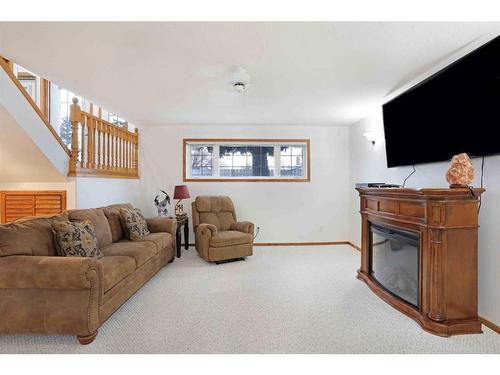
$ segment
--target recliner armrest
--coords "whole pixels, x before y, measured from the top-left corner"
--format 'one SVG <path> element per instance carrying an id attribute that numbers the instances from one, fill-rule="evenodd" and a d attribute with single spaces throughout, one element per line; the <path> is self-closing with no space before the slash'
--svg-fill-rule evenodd
<path id="1" fill-rule="evenodd" d="M 254 234 L 254 224 L 250 222 L 246 221 L 242 221 L 244 222 L 236 222 L 231 224 L 230 229 L 235 231 L 239 231 L 245 233 Z"/>
<path id="2" fill-rule="evenodd" d="M 218 231 L 216 226 L 212 224 L 204 223 L 201 224 L 199 224 L 197 228 L 197 232 L 199 230 L 201 233 L 206 232 L 210 232 L 211 237 L 216 235 Z"/>
<path id="3" fill-rule="evenodd" d="M 208 260 L 209 245 L 211 237 L 216 236 L 218 231 L 216 225 L 205 223 L 197 225 L 195 229 L 196 244 L 196 248 L 198 252 L 203 259 Z"/>

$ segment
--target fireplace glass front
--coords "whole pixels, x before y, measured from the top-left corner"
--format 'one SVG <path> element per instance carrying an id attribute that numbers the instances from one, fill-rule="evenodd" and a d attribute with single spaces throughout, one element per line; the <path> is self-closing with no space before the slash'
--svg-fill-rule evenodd
<path id="1" fill-rule="evenodd" d="M 379 284 L 391 293 L 411 304 L 417 307 L 419 306 L 419 267 L 420 235 L 412 232 L 387 227 L 372 223 L 370 226 L 371 230 L 371 241 L 370 245 L 371 249 L 371 274 Z"/>

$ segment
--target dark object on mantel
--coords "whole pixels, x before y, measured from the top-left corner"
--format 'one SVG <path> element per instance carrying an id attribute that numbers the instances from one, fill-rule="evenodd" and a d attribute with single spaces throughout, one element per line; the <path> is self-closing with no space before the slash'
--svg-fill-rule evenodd
<path id="1" fill-rule="evenodd" d="M 362 234 L 361 265 L 357 277 L 368 285 L 372 291 L 396 309 L 417 321 L 425 331 L 444 337 L 460 334 L 482 333 L 477 311 L 477 277 L 478 197 L 486 190 L 473 188 L 474 196 L 468 188 L 441 189 L 437 188 L 411 189 L 357 188 L 360 195 L 360 211 L 362 218 Z M 405 232 L 417 237 L 419 241 L 405 241 Z M 400 257 L 406 253 L 403 266 Z M 398 235 L 395 242 L 394 233 Z M 394 259 L 394 264 L 388 264 Z"/>
<path id="2" fill-rule="evenodd" d="M 402 186 L 396 184 L 378 183 L 356 183 L 355 187 L 358 188 L 398 188 Z"/>

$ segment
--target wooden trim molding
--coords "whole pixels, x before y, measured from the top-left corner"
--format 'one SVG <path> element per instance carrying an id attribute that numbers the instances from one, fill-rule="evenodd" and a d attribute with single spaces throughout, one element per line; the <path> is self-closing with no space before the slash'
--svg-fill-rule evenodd
<path id="1" fill-rule="evenodd" d="M 66 153 L 70 156 L 71 154 L 69 149 L 62 140 L 56 130 L 52 126 L 45 115 L 28 93 L 26 91 L 17 78 L 14 74 L 8 62 L 4 58 L 0 58 L 0 65 L 28 102 L 33 109 L 37 114 L 45 125 L 55 138 Z"/>
<path id="2" fill-rule="evenodd" d="M 353 243 L 354 242 L 346 241 L 348 242 L 347 244 L 358 251 L 361 252 L 361 247 L 358 246 Z"/>
<path id="3" fill-rule="evenodd" d="M 489 328 L 498 334 L 500 334 L 500 326 L 480 316 L 478 317 L 482 324 Z"/>
<path id="4" fill-rule="evenodd" d="M 44 78 L 40 78 L 40 107 L 41 111 L 50 123 L 49 112 L 49 108 L 50 86 L 50 82 Z"/>
<path id="5" fill-rule="evenodd" d="M 254 243 L 254 246 L 318 246 L 339 245 L 349 245 L 349 241 L 322 241 L 324 242 L 318 241 L 319 242 L 313 241 L 315 242 L 268 242 Z"/>
<path id="6" fill-rule="evenodd" d="M 105 170 L 95 169 L 88 169 L 82 168 L 84 169 L 77 168 L 74 172 L 72 171 L 68 172 L 68 177 L 86 177 L 105 178 L 128 179 L 140 179 L 140 174 L 134 172 L 120 171 Z"/>
<path id="7" fill-rule="evenodd" d="M 184 138 L 182 146 L 182 168 L 183 182 L 310 182 L 311 178 L 310 143 L 310 139 L 258 139 L 236 138 Z M 188 178 L 186 174 L 187 159 L 186 152 L 186 148 L 187 144 L 192 142 L 221 143 L 225 142 L 229 143 L 233 142 L 242 143 L 263 143 L 267 142 L 280 143 L 306 143 L 306 153 L 307 175 L 305 178 L 296 179 L 286 178 Z"/>
<path id="8" fill-rule="evenodd" d="M 359 248 L 348 241 L 313 241 L 309 242 L 268 242 L 254 243 L 254 246 L 261 247 L 268 246 L 273 247 L 294 246 L 325 246 L 346 245 L 350 246 L 359 251 Z M 194 243 L 190 243 L 189 246 L 194 247 L 195 245 Z"/>

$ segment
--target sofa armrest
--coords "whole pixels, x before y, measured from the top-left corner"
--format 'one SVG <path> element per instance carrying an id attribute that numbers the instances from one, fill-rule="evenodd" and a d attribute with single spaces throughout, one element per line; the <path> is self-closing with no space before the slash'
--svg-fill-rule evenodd
<path id="1" fill-rule="evenodd" d="M 170 233 L 175 239 L 175 235 L 177 227 L 177 223 L 176 219 L 170 218 L 158 217 L 153 218 L 147 218 L 146 221 L 148 228 L 151 233 L 164 232 Z"/>
<path id="2" fill-rule="evenodd" d="M 102 292 L 102 286 L 103 275 L 102 266 L 95 258 L 73 257 L 49 256 L 28 256 L 18 255 L 14 256 L 0 257 L 0 288 L 5 288 L 22 289 L 27 288 L 50 289 L 87 289 L 96 288 L 99 292 L 99 296 Z"/>
<path id="3" fill-rule="evenodd" d="M 250 222 L 246 221 L 242 221 L 244 222 L 236 222 L 231 224 L 230 229 L 232 230 L 239 231 L 245 233 L 254 234 L 254 224 Z"/>
<path id="4" fill-rule="evenodd" d="M 102 264 L 94 258 L 33 256 L 12 256 L 0 257 L 0 308 L 2 315 L 0 322 L 0 334 L 27 333 L 66 334 L 74 334 L 80 336 L 95 335 L 100 325 L 99 308 L 102 304 L 103 292 L 103 275 Z"/>

